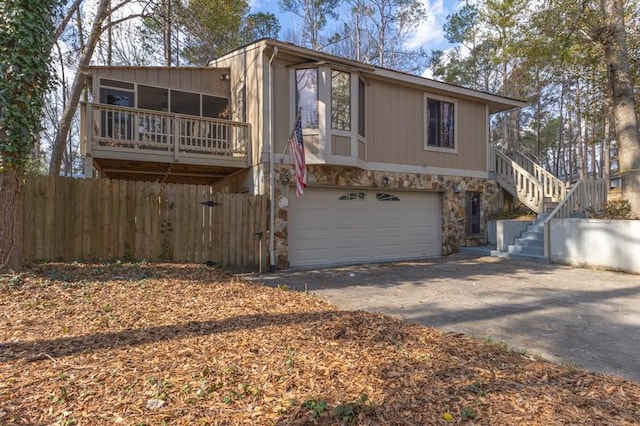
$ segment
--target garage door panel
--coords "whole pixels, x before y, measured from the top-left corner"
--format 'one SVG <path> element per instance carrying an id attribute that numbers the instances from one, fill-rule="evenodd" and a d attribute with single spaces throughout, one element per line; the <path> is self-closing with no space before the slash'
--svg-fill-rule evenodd
<path id="1" fill-rule="evenodd" d="M 376 197 L 381 191 L 363 191 L 365 199 L 342 200 L 338 198 L 350 192 L 345 190 L 307 189 L 303 197 L 290 199 L 289 214 L 289 261 L 292 266 L 298 266 L 401 259 L 440 255 L 440 195 L 432 193 L 406 192 L 384 193 L 387 199 L 392 198 L 400 201 L 382 201 Z"/>

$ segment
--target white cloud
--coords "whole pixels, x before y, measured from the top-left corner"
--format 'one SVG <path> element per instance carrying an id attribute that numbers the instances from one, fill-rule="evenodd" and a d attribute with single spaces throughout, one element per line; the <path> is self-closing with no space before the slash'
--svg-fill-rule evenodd
<path id="1" fill-rule="evenodd" d="M 425 8 L 427 16 L 425 20 L 419 25 L 411 39 L 407 43 L 407 47 L 411 49 L 422 47 L 429 49 L 429 45 L 433 45 L 434 48 L 440 47 L 447 44 L 443 31 L 443 25 L 447 15 L 451 13 L 451 9 L 455 7 L 453 0 L 446 0 L 449 7 L 445 7 L 445 0 L 425 0 L 421 0 Z"/>

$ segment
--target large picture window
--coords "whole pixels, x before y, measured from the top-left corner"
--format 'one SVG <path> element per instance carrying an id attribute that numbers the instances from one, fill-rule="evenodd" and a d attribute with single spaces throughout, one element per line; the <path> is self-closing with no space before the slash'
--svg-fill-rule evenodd
<path id="1" fill-rule="evenodd" d="M 302 128 L 310 128 L 315 129 L 319 128 L 318 97 L 318 72 L 317 68 L 309 68 L 307 69 L 300 69 L 296 70 L 296 111 L 300 111 L 301 117 Z"/>
<path id="2" fill-rule="evenodd" d="M 333 129 L 349 131 L 351 130 L 351 93 L 350 74 L 345 72 L 332 70 L 331 75 L 331 121 Z"/>
<path id="3" fill-rule="evenodd" d="M 455 107 L 454 103 L 431 98 L 427 98 L 426 103 L 426 147 L 432 147 L 450 149 L 455 149 L 455 119 L 454 115 Z"/>

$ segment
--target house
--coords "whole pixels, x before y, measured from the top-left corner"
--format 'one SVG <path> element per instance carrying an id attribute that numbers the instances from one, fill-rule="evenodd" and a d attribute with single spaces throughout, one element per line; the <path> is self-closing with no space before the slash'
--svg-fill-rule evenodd
<path id="1" fill-rule="evenodd" d="M 402 259 L 444 255 L 457 252 L 462 245 L 486 241 L 486 215 L 501 205 L 503 193 L 495 177 L 495 160 L 488 140 L 490 115 L 525 105 L 521 101 L 459 87 L 310 50 L 274 40 L 264 39 L 240 48 L 214 60 L 205 68 L 93 67 L 87 69 L 93 101 L 84 105 L 82 145 L 87 176 L 95 169 L 101 177 L 185 183 L 207 183 L 222 191 L 269 194 L 271 199 L 269 248 L 272 265 L 280 268 Z M 299 111 L 302 123 L 309 183 L 302 197 L 296 197 L 292 161 L 286 147 Z"/>

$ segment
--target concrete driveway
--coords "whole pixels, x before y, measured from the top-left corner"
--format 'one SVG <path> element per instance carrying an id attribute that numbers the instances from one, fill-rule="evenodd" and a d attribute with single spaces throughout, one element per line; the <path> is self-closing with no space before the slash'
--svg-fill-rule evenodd
<path id="1" fill-rule="evenodd" d="M 296 290 L 309 292 L 329 301 L 343 309 L 383 312 L 449 332 L 456 332 L 507 343 L 510 347 L 560 363 L 576 364 L 591 371 L 616 374 L 640 382 L 640 275 L 558 266 L 529 261 L 479 257 L 469 254 L 457 254 L 444 258 L 384 264 L 373 264 L 326 269 L 282 272 L 262 276 L 256 279 L 270 286 L 284 285 Z"/>

